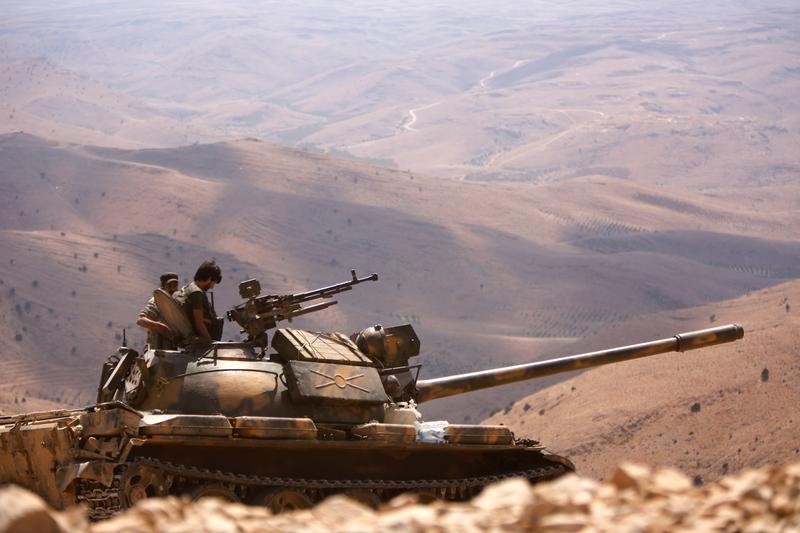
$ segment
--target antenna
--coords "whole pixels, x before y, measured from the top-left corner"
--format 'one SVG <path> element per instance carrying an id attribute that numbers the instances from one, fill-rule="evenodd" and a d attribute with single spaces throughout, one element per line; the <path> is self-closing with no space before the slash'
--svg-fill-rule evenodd
<path id="1" fill-rule="evenodd" d="M 122 347 L 127 347 L 126 330 L 127 329 L 123 328 L 122 339 Z"/>

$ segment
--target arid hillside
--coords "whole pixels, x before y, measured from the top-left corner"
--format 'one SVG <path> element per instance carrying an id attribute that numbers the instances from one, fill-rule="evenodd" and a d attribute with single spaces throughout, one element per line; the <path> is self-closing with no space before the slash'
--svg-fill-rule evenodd
<path id="1" fill-rule="evenodd" d="M 0 64 L 0 79 L 4 80 L 0 87 L 0 114 L 3 133 L 20 131 L 50 139 L 57 139 L 71 143 L 126 147 L 148 147 L 156 145 L 184 145 L 203 140 L 216 139 L 205 127 L 184 124 L 181 120 L 159 111 L 150 104 L 109 87 L 75 71 L 66 69 L 43 57 L 28 59 Z"/>
<path id="2" fill-rule="evenodd" d="M 577 340 L 625 323 L 614 343 L 643 340 L 643 333 L 670 334 L 687 327 L 668 318 L 672 313 L 733 298 L 800 277 L 800 244 L 794 239 L 800 213 L 793 209 L 798 186 L 731 189 L 688 193 L 605 176 L 580 177 L 545 186 L 459 182 L 436 179 L 253 141 L 196 145 L 172 149 L 125 150 L 55 143 L 21 133 L 0 137 L 1 201 L 2 358 L 8 363 L 2 386 L 5 410 L 22 408 L 12 402 L 43 400 L 83 405 L 92 399 L 100 363 L 119 345 L 123 327 L 134 347 L 144 339 L 134 320 L 162 270 L 176 270 L 187 281 L 202 258 L 217 257 L 226 278 L 214 293 L 220 313 L 238 301 L 236 282 L 257 276 L 272 293 L 296 292 L 347 279 L 351 267 L 362 273 L 379 272 L 382 280 L 344 295 L 340 306 L 302 322 L 305 327 L 326 327 L 352 332 L 372 324 L 413 323 L 423 341 L 423 376 L 428 377 L 518 363 L 539 357 L 574 353 Z M 537 386 L 529 384 L 432 403 L 427 415 L 478 420 Z M 627 324 L 642 315 L 653 315 L 660 328 L 645 330 Z M 237 336 L 230 326 L 226 338 Z"/>
<path id="3" fill-rule="evenodd" d="M 332 6 L 325 2 L 255 4 L 241 0 L 185 4 L 154 1 L 93 3 L 32 1 L 7 3 L 0 41 L 0 132 L 20 130 L 72 142 L 119 146 L 123 142 L 173 146 L 213 140 L 252 137 L 376 161 L 382 165 L 449 178 L 549 183 L 572 177 L 603 174 L 636 181 L 694 188 L 726 184 L 734 186 L 792 183 L 797 175 L 800 76 L 796 55 L 800 14 L 795 1 L 628 2 L 614 1 L 564 5 L 558 3 L 406 2 L 400 10 L 391 2 L 353 0 Z"/>
<path id="4" fill-rule="evenodd" d="M 724 302 L 634 319 L 584 340 L 587 345 L 611 345 L 621 330 L 636 330 L 643 336 L 658 335 L 657 331 L 686 329 L 714 323 L 740 322 L 746 330 L 742 341 L 693 352 L 668 354 L 593 369 L 519 401 L 488 420 L 508 425 L 518 433 L 533 436 L 572 458 L 581 474 L 605 479 L 621 461 L 630 460 L 652 465 L 675 467 L 693 477 L 695 483 L 715 480 L 746 467 L 783 464 L 800 459 L 800 433 L 797 406 L 800 401 L 800 356 L 798 349 L 800 282 L 792 281 Z"/>

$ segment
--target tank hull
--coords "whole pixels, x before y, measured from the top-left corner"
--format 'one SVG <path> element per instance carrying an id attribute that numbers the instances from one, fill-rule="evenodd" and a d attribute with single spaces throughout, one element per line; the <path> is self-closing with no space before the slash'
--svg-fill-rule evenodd
<path id="1" fill-rule="evenodd" d="M 310 480 L 347 480 L 358 481 L 395 480 L 406 481 L 431 479 L 448 481 L 489 476 L 506 476 L 545 466 L 552 466 L 554 462 L 569 468 L 570 464 L 564 459 L 544 452 L 542 448 L 510 445 L 394 444 L 369 442 L 301 441 L 260 441 L 256 439 L 226 439 L 213 437 L 202 439 L 187 438 L 150 440 L 131 454 L 132 461 L 142 457 L 173 464 L 200 465 L 209 470 L 222 470 L 237 474 L 265 477 L 300 478 Z"/>
<path id="2" fill-rule="evenodd" d="M 79 502 L 89 507 L 91 519 L 103 519 L 148 497 L 172 495 L 209 496 L 267 506 L 275 512 L 308 507 L 332 494 L 343 492 L 373 506 L 409 490 L 433 499 L 467 500 L 488 484 L 509 477 L 523 477 L 535 483 L 575 470 L 569 460 L 550 453 L 533 441 L 517 439 L 505 426 L 421 423 L 414 403 L 516 381 L 671 351 L 682 351 L 738 340 L 744 331 L 736 324 L 676 335 L 670 338 L 565 358 L 430 380 L 416 380 L 414 364 L 387 368 L 376 355 L 367 354 L 343 334 L 280 329 L 273 339 L 274 355 L 257 350 L 253 343 L 202 343 L 177 351 L 120 349 L 102 368 L 97 404 L 85 409 L 36 413 L 0 418 L 0 482 L 19 484 L 38 493 L 57 509 Z M 399 344 L 415 337 L 409 327 L 380 329 Z"/>
<path id="3" fill-rule="evenodd" d="M 332 494 L 346 492 L 374 505 L 409 490 L 440 499 L 459 500 L 469 498 L 489 483 L 508 477 L 523 476 L 534 482 L 552 478 L 574 469 L 569 461 L 534 444 L 509 441 L 505 433 L 492 426 L 454 426 L 451 442 L 418 442 L 414 427 L 395 424 L 365 424 L 363 433 L 338 434 L 335 428 L 317 427 L 309 418 L 292 418 L 209 415 L 166 415 L 134 410 L 117 402 L 81 410 L 49 412 L 0 419 L 0 482 L 18 484 L 40 494 L 52 506 L 59 509 L 79 502 L 88 505 L 92 519 L 104 519 L 147 497 L 174 494 L 195 497 L 213 495 L 235 501 L 266 505 L 277 511 L 308 506 Z"/>

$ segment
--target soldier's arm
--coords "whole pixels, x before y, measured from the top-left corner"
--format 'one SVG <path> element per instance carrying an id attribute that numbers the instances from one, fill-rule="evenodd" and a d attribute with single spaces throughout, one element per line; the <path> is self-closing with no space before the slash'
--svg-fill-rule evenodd
<path id="1" fill-rule="evenodd" d="M 155 304 L 154 299 L 151 298 L 140 312 L 136 324 L 142 327 L 168 337 L 172 336 L 171 331 L 167 325 L 158 320 L 160 317 L 157 307 Z"/>
<path id="2" fill-rule="evenodd" d="M 139 326 L 166 336 L 169 337 L 171 336 L 171 331 L 167 325 L 161 322 L 153 320 L 145 316 L 140 315 L 136 322 Z"/>
<path id="3" fill-rule="evenodd" d="M 195 331 L 199 336 L 204 338 L 211 339 L 211 336 L 207 328 L 204 318 L 204 314 L 202 309 L 194 308 L 192 310 L 192 320 L 194 325 Z"/>

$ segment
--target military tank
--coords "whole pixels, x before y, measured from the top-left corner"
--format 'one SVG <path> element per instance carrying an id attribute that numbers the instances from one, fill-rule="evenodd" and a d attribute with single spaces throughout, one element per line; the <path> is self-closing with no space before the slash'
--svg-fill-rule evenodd
<path id="1" fill-rule="evenodd" d="M 531 439 L 519 438 L 502 425 L 472 425 L 422 421 L 417 405 L 435 399 L 529 379 L 673 351 L 684 351 L 742 339 L 743 327 L 735 324 L 677 335 L 664 339 L 562 358 L 433 379 L 419 379 L 420 365 L 410 361 L 420 353 L 420 341 L 411 325 L 373 326 L 352 335 L 277 327 L 278 323 L 337 304 L 330 298 L 361 283 L 378 279 L 377 273 L 360 279 L 353 270 L 349 281 L 303 293 L 287 295 L 262 295 L 258 280 L 243 281 L 238 288 L 244 301 L 226 314 L 247 336 L 241 343 L 197 339 L 183 311 L 167 293 L 158 289 L 153 295 L 160 312 L 178 340 L 178 350 L 120 348 L 102 367 L 96 404 L 85 408 L 22 414 L 0 418 L 0 482 L 12 482 L 37 492 L 57 509 L 83 502 L 94 520 L 106 518 L 144 498 L 184 493 L 194 498 L 212 496 L 266 506 L 276 512 L 309 507 L 329 495 L 341 492 L 374 507 L 402 492 L 416 492 L 422 498 L 466 500 L 493 481 L 520 476 L 534 482 L 551 479 L 574 470 L 574 464 Z"/>

